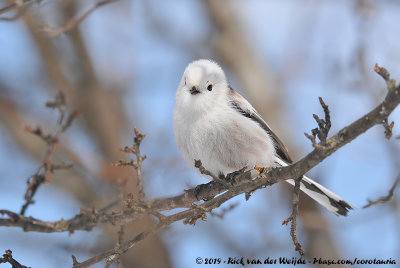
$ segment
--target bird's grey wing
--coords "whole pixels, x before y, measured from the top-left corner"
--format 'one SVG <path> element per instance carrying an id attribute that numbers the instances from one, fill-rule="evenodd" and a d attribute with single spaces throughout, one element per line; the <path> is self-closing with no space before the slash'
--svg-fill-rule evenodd
<path id="1" fill-rule="evenodd" d="M 230 99 L 230 103 L 233 108 L 241 114 L 246 117 L 258 123 L 270 136 L 273 139 L 277 155 L 283 160 L 289 164 L 293 162 L 286 147 L 283 143 L 272 130 L 269 126 L 261 117 L 255 109 L 248 101 L 230 87 L 230 93 L 229 91 Z"/>

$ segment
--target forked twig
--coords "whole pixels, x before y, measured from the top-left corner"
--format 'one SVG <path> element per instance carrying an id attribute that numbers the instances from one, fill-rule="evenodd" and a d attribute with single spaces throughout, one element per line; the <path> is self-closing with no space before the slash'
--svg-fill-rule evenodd
<path id="1" fill-rule="evenodd" d="M 400 182 L 400 175 L 399 175 L 390 189 L 387 195 L 381 197 L 376 200 L 373 201 L 367 198 L 368 204 L 364 205 L 363 208 L 367 208 L 372 206 L 375 205 L 385 203 L 393 199 L 394 192 L 397 186 Z"/>

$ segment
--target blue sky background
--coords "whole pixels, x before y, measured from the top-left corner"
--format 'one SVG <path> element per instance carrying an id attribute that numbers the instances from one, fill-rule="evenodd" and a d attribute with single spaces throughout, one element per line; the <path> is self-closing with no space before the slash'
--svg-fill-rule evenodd
<path id="1" fill-rule="evenodd" d="M 385 91 L 384 81 L 373 72 L 374 63 L 386 67 L 395 79 L 400 80 L 400 15 L 400 4 L 395 1 L 359 1 L 371 5 L 370 15 L 363 17 L 355 8 L 357 1 L 323 1 L 307 0 L 299 1 L 233 1 L 246 39 L 259 57 L 269 68 L 272 76 L 284 98 L 283 108 L 290 132 L 286 133 L 287 141 L 298 160 L 313 149 L 303 134 L 316 126 L 312 113 L 323 114 L 318 102 L 318 96 L 322 96 L 331 109 L 333 134 L 371 109 L 383 98 Z M 199 57 L 214 58 L 210 44 L 201 45 L 208 37 L 213 27 L 201 2 L 172 0 L 164 1 L 123 1 L 105 6 L 97 10 L 79 25 L 99 79 L 107 84 L 117 81 L 126 85 L 127 89 L 123 93 L 125 111 L 131 123 L 124 138 L 127 145 L 131 139 L 129 131 L 135 126 L 148 135 L 141 149 L 148 157 L 144 165 L 146 193 L 149 198 L 179 194 L 184 189 L 207 181 L 183 162 L 174 140 L 172 125 L 172 113 L 176 88 L 186 64 Z M 337 152 L 308 174 L 358 208 L 346 218 L 334 216 L 323 209 L 322 213 L 328 223 L 339 253 L 345 258 L 393 258 L 400 264 L 399 197 L 397 190 L 393 202 L 363 210 L 367 198 L 376 198 L 385 195 L 399 172 L 399 139 L 385 140 L 382 126 L 377 126 Z M 246 203 L 243 196 L 236 197 L 223 207 L 236 203 L 236 208 L 226 214 L 224 219 L 209 216 L 207 222 L 199 222 L 194 226 L 187 226 L 179 222 L 161 232 L 174 267 L 201 267 L 195 264 L 196 257 L 255 257 L 263 259 L 268 257 L 297 256 L 289 235 L 289 228 L 280 224 L 290 213 L 290 194 L 279 185 L 257 191 Z M 31 126 L 55 119 L 55 114 L 49 114 L 42 104 L 53 96 L 48 84 L 41 76 L 43 67 L 33 41 L 22 21 L 8 22 L 0 21 L 0 85 L 5 85 L 13 91 L 0 92 L 0 97 L 16 100 L 23 117 Z M 100 229 L 87 233 L 79 231 L 72 235 L 24 233 L 19 229 L 1 227 L 0 232 L 0 251 L 11 248 L 17 261 L 33 267 L 69 267 L 72 263 L 70 257 L 73 247 L 91 248 L 102 234 Z M 20 148 L 4 126 L 0 124 L 0 208 L 18 211 L 22 204 L 27 178 L 34 173 L 39 164 Z M 28 214 L 44 220 L 68 219 L 78 213 L 81 206 L 70 194 L 49 184 L 41 188 L 35 198 L 36 204 L 29 208 Z M 72 148 L 96 152 L 96 146 L 78 127 L 72 126 L 67 137 L 75 139 Z M 400 108 L 389 119 L 395 121 L 394 136 L 399 136 Z M 31 7 L 45 12 L 55 7 L 51 0 Z M 240 85 L 232 72 L 228 70 L 228 78 L 240 92 Z M 364 63 L 360 65 L 357 56 L 360 48 L 364 49 Z M 301 220 L 298 233 L 301 242 L 307 246 L 307 240 L 301 232 Z M 166 35 L 155 29 L 154 23 L 163 25 Z M 91 256 L 83 253 L 79 255 L 80 261 Z M 67 36 L 60 36 L 57 42 L 66 42 Z M 48 16 L 46 22 L 58 22 L 55 18 Z"/>

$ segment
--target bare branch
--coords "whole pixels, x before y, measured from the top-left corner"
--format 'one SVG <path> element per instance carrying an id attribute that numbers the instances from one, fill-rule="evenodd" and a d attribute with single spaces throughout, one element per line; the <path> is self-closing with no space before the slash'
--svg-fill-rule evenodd
<path id="1" fill-rule="evenodd" d="M 26 13 L 27 9 L 28 8 L 23 7 L 19 7 L 21 8 L 18 8 L 15 14 L 16 15 L 14 15 L 10 17 L 0 17 L 0 21 L 14 21 L 20 18 Z"/>
<path id="2" fill-rule="evenodd" d="M 142 141 L 146 136 L 146 135 L 140 133 L 137 128 L 134 128 L 135 137 L 134 140 L 134 144 L 132 148 L 133 149 L 136 156 L 137 166 L 136 164 L 137 180 L 137 184 L 139 195 L 139 199 L 140 201 L 144 200 L 145 194 L 143 190 L 143 185 L 142 166 L 142 162 L 146 159 L 146 155 L 141 155 L 140 149 L 140 145 Z"/>
<path id="3" fill-rule="evenodd" d="M 62 164 L 51 164 L 50 169 L 51 172 L 54 172 L 54 170 L 65 169 L 69 169 L 73 167 L 73 164 L 69 163 L 70 164 L 64 163 L 60 163 Z"/>
<path id="4" fill-rule="evenodd" d="M 226 213 L 230 212 L 231 211 L 237 207 L 239 205 L 236 203 L 234 204 L 232 204 L 228 207 L 227 208 L 223 208 L 222 211 L 217 213 L 217 212 L 212 211 L 209 213 L 213 216 L 215 216 L 221 219 L 223 219 Z"/>
<path id="5" fill-rule="evenodd" d="M 316 134 L 315 130 L 319 130 L 316 128 L 312 130 L 312 134 L 314 135 L 311 135 L 305 132 L 304 135 L 312 142 L 312 146 L 317 149 L 317 148 L 321 150 L 323 150 L 326 148 L 322 145 L 317 143 L 316 138 Z"/>
<path id="6" fill-rule="evenodd" d="M 374 201 L 372 201 L 369 199 L 367 199 L 368 203 L 369 204 L 364 205 L 363 208 L 367 208 L 372 206 L 375 205 L 385 203 L 391 200 L 392 200 L 394 192 L 397 186 L 400 182 L 400 174 L 395 181 L 391 188 L 386 196 L 383 196 L 378 199 Z"/>
<path id="7" fill-rule="evenodd" d="M 145 194 L 143 190 L 143 185 L 142 166 L 142 162 L 147 158 L 146 155 L 141 155 L 140 149 L 140 145 L 143 140 L 146 136 L 145 134 L 140 133 L 138 129 L 134 127 L 134 132 L 135 136 L 133 140 L 133 144 L 132 147 L 125 146 L 125 147 L 120 149 L 122 152 L 127 153 L 131 153 L 135 155 L 136 157 L 136 161 L 134 160 L 124 161 L 126 160 L 120 160 L 119 162 L 112 164 L 115 166 L 132 166 L 135 168 L 137 175 L 137 184 L 138 190 L 139 200 L 142 201 L 144 200 Z"/>
<path id="8" fill-rule="evenodd" d="M 80 115 L 81 113 L 80 111 L 76 110 L 75 110 L 70 113 L 69 114 L 63 125 L 62 125 L 60 130 L 61 132 L 65 132 L 66 129 L 70 127 L 74 119 Z"/>
<path id="9" fill-rule="evenodd" d="M 320 130 L 318 133 L 318 137 L 323 143 L 325 142 L 328 135 L 328 133 L 331 127 L 330 111 L 329 110 L 328 105 L 325 104 L 324 100 L 320 97 L 319 96 L 319 101 L 323 109 L 325 117 L 325 120 L 317 120 Z M 317 116 L 316 116 L 317 118 L 319 117 Z"/>
<path id="10" fill-rule="evenodd" d="M 319 118 L 319 116 L 315 114 L 313 114 L 313 116 L 316 121 L 318 125 L 318 128 L 312 129 L 311 133 L 313 134 L 311 135 L 305 132 L 304 134 L 312 143 L 313 147 L 317 149 L 323 150 L 325 149 L 324 145 L 326 142 L 331 125 L 330 112 L 328 107 L 325 103 L 321 97 L 319 97 L 319 101 L 324 111 L 325 119 L 325 120 Z M 321 143 L 316 143 L 316 139 L 317 135 Z"/>
<path id="11" fill-rule="evenodd" d="M 385 81 L 388 89 L 390 91 L 395 91 L 396 89 L 396 81 L 392 79 L 390 79 L 390 73 L 384 68 L 377 65 L 379 64 L 375 64 L 374 69 L 374 71 L 380 75 Z M 386 110 L 385 106 L 382 106 L 381 111 L 383 117 L 380 123 L 384 126 L 385 130 L 385 138 L 390 139 L 392 135 L 392 131 L 394 124 L 393 120 L 389 125 L 388 121 L 388 117 L 389 115 Z"/>
<path id="12" fill-rule="evenodd" d="M 0 15 L 14 9 L 22 7 L 24 5 L 30 4 L 34 2 L 36 2 L 38 3 L 42 0 L 15 0 L 14 2 L 8 5 L 1 8 L 0 9 Z"/>
<path id="13" fill-rule="evenodd" d="M 45 103 L 45 106 L 49 108 L 56 109 L 59 111 L 59 115 L 58 124 L 62 124 L 61 123 L 63 120 L 65 115 L 66 105 L 66 99 L 64 94 L 60 91 L 59 91 L 56 96 L 54 101 L 49 101 Z"/>
<path id="14" fill-rule="evenodd" d="M 41 29 L 46 32 L 51 37 L 57 37 L 64 33 L 66 33 L 70 31 L 74 28 L 85 19 L 94 11 L 98 8 L 106 4 L 118 1 L 119 0 L 104 0 L 98 2 L 90 8 L 87 10 L 73 17 L 63 24 L 62 26 L 58 27 L 53 27 L 47 24 L 45 24 L 41 25 Z"/>
<path id="15" fill-rule="evenodd" d="M 65 97 L 62 92 L 59 92 L 54 101 L 46 102 L 45 106 L 53 109 L 57 109 L 59 113 L 57 124 L 57 129 L 54 135 L 44 133 L 40 127 L 33 128 L 29 126 L 24 126 L 24 130 L 33 134 L 39 137 L 46 142 L 48 146 L 42 165 L 38 169 L 38 171 L 27 181 L 28 185 L 24 197 L 25 201 L 19 214 L 24 215 L 28 206 L 34 203 L 33 198 L 40 186 L 44 183 L 50 182 L 52 179 L 54 170 L 59 169 L 66 169 L 73 166 L 69 164 L 61 164 L 55 165 L 51 163 L 51 159 L 56 149 L 58 143 L 59 135 L 67 129 L 75 118 L 81 113 L 76 110 L 69 114 L 66 120 L 65 119 L 66 102 Z"/>
<path id="16" fill-rule="evenodd" d="M 73 267 L 76 268 L 88 267 L 101 261 L 105 259 L 107 259 L 107 263 L 113 262 L 118 259 L 120 255 L 124 253 L 131 248 L 148 237 L 149 236 L 156 233 L 158 231 L 167 226 L 169 225 L 167 224 L 158 224 L 158 225 L 149 231 L 147 231 L 143 232 L 136 236 L 132 239 L 126 242 L 122 245 L 114 249 L 110 250 L 92 258 L 80 263 L 76 260 L 75 256 L 73 254 Z"/>
<path id="17" fill-rule="evenodd" d="M 13 258 L 12 253 L 13 252 L 9 249 L 5 251 L 5 253 L 1 259 L 0 257 L 0 263 L 10 263 L 12 266 L 12 268 L 29 268 L 26 266 L 22 265 L 17 261 Z"/>
<path id="18" fill-rule="evenodd" d="M 298 240 L 296 233 L 297 223 L 298 208 L 299 202 L 300 189 L 300 185 L 302 178 L 301 176 L 300 178 L 299 178 L 295 180 L 295 184 L 293 192 L 292 211 L 291 215 L 286 219 L 282 222 L 282 225 L 287 225 L 290 221 L 291 223 L 291 229 L 290 234 L 292 238 L 292 240 L 295 246 L 295 250 L 299 252 L 300 255 L 304 255 L 304 250 L 303 250 L 301 245 Z"/>
<path id="19" fill-rule="evenodd" d="M 374 67 L 374 71 L 380 75 L 385 81 L 389 90 L 393 90 L 396 88 L 396 84 L 395 80 L 391 79 L 390 78 L 390 73 L 383 67 L 378 66 L 377 62 Z"/>

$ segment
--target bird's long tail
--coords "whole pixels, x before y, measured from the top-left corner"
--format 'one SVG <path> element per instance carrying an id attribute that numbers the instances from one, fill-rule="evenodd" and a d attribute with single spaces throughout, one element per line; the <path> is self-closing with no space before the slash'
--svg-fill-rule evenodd
<path id="1" fill-rule="evenodd" d="M 349 210 L 354 209 L 354 207 L 345 201 L 340 197 L 323 186 L 305 176 L 303 176 L 300 187 L 301 191 L 302 191 L 324 207 L 337 215 L 341 215 L 346 216 Z M 278 165 L 283 166 L 288 166 L 288 164 L 281 159 L 276 157 L 275 161 Z M 285 181 L 293 185 L 295 184 L 293 179 L 289 179 Z"/>

